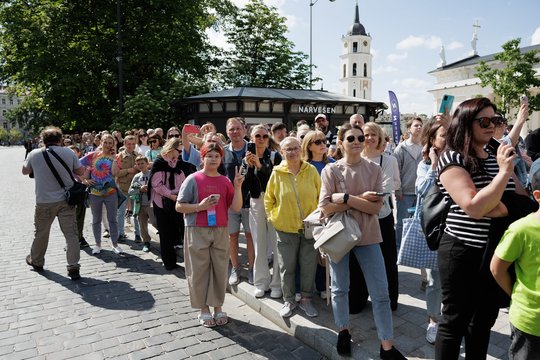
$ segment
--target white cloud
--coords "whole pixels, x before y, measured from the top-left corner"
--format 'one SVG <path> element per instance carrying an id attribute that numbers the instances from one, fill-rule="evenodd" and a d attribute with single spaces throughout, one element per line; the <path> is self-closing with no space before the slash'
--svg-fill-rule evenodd
<path id="1" fill-rule="evenodd" d="M 217 32 L 211 28 L 206 30 L 206 33 L 208 37 L 210 44 L 211 44 L 220 48 L 224 50 L 231 50 L 232 48 L 231 44 L 227 42 L 227 39 L 223 32 Z"/>
<path id="2" fill-rule="evenodd" d="M 540 27 L 538 27 L 535 31 L 531 37 L 531 45 L 533 45 L 540 44 Z"/>
<path id="3" fill-rule="evenodd" d="M 460 42 L 456 41 L 452 41 L 451 43 L 446 46 L 445 45 L 445 49 L 449 50 L 453 50 L 458 49 L 463 47 L 463 44 Z"/>
<path id="4" fill-rule="evenodd" d="M 387 66 L 380 66 L 374 69 L 373 70 L 373 74 L 391 73 L 396 72 L 399 70 L 395 67 L 390 65 Z"/>
<path id="5" fill-rule="evenodd" d="M 439 37 L 435 36 L 419 36 L 409 35 L 408 37 L 400 41 L 396 46 L 396 48 L 401 50 L 419 47 L 426 47 L 431 49 L 435 49 L 440 47 L 443 41 Z"/>
<path id="6" fill-rule="evenodd" d="M 407 53 L 397 54 L 392 53 L 387 56 L 387 60 L 390 62 L 395 62 L 403 60 L 407 58 L 408 56 L 408 54 Z"/>

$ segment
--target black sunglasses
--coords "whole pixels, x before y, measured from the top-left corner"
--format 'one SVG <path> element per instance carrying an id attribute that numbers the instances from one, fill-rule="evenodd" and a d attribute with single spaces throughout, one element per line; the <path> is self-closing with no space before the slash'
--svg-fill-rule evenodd
<path id="1" fill-rule="evenodd" d="M 317 145 L 326 144 L 326 140 L 325 140 L 317 139 L 319 140 L 315 140 L 310 143 Z"/>
<path id="2" fill-rule="evenodd" d="M 148 143 L 151 144 L 156 143 L 159 141 L 157 140 L 151 139 L 153 140 L 149 140 Z"/>
<path id="3" fill-rule="evenodd" d="M 488 128 L 492 122 L 495 127 L 498 127 L 506 123 L 506 119 L 503 117 L 499 116 L 496 116 L 492 117 L 482 117 L 474 119 L 478 121 L 481 128 Z"/>
<path id="4" fill-rule="evenodd" d="M 140 134 L 139 137 L 148 137 L 148 135 L 146 134 Z"/>
<path id="5" fill-rule="evenodd" d="M 365 141 L 365 137 L 364 135 L 360 135 L 356 137 L 352 135 L 350 135 L 346 137 L 346 139 L 349 143 L 353 143 L 356 138 L 360 143 L 363 143 Z"/>
<path id="6" fill-rule="evenodd" d="M 262 135 L 260 134 L 256 134 L 255 137 L 257 139 L 263 138 L 265 140 L 269 138 L 269 135 L 267 134 Z"/>
<path id="7" fill-rule="evenodd" d="M 174 137 L 175 138 L 179 138 L 180 136 L 180 134 L 169 134 L 168 137 L 170 138 Z"/>

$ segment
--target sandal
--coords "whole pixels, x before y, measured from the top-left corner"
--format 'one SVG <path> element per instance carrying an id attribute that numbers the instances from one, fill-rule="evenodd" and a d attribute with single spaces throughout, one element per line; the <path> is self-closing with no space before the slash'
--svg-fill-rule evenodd
<path id="1" fill-rule="evenodd" d="M 212 314 L 208 313 L 202 313 L 198 315 L 198 319 L 201 326 L 208 328 L 211 328 L 216 326 L 216 322 L 213 317 Z"/>
<path id="2" fill-rule="evenodd" d="M 217 312 L 219 313 L 214 313 L 214 317 L 216 325 L 221 326 L 226 325 L 228 322 L 228 317 L 226 313 L 224 312 Z"/>

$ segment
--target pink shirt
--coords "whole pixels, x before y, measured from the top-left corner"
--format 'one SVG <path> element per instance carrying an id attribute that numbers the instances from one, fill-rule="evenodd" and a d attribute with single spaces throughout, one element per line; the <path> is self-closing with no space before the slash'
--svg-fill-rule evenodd
<path id="1" fill-rule="evenodd" d="M 163 208 L 163 204 L 162 199 L 163 196 L 177 195 L 181 186 L 185 179 L 185 176 L 183 172 L 179 174 L 173 174 L 168 172 L 160 171 L 153 174 L 151 182 L 152 186 L 151 199 L 150 203 L 153 204 L 155 203 L 159 208 Z M 175 180 L 175 184 L 174 189 L 169 189 L 169 176 L 174 175 Z M 169 165 L 174 168 L 176 165 L 177 160 L 168 160 Z"/>
<path id="2" fill-rule="evenodd" d="M 220 227 L 224 227 L 228 226 L 228 210 L 232 203 L 234 196 L 234 188 L 230 180 L 224 176 L 213 177 L 205 175 L 201 170 L 187 177 L 183 184 L 178 197 L 178 202 L 183 203 L 189 203 L 194 204 L 213 194 L 220 194 L 219 204 L 216 207 L 216 226 Z M 185 214 L 185 225 L 189 226 L 208 227 L 207 215 L 207 211 L 200 211 L 197 213 Z"/>

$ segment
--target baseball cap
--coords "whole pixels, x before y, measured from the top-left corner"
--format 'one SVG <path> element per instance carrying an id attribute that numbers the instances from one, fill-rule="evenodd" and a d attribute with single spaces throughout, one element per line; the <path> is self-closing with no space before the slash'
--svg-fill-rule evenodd
<path id="1" fill-rule="evenodd" d="M 327 118 L 325 114 L 318 114 L 315 118 L 314 120 L 316 121 L 318 118 L 325 118 L 323 119 L 327 120 Z"/>

